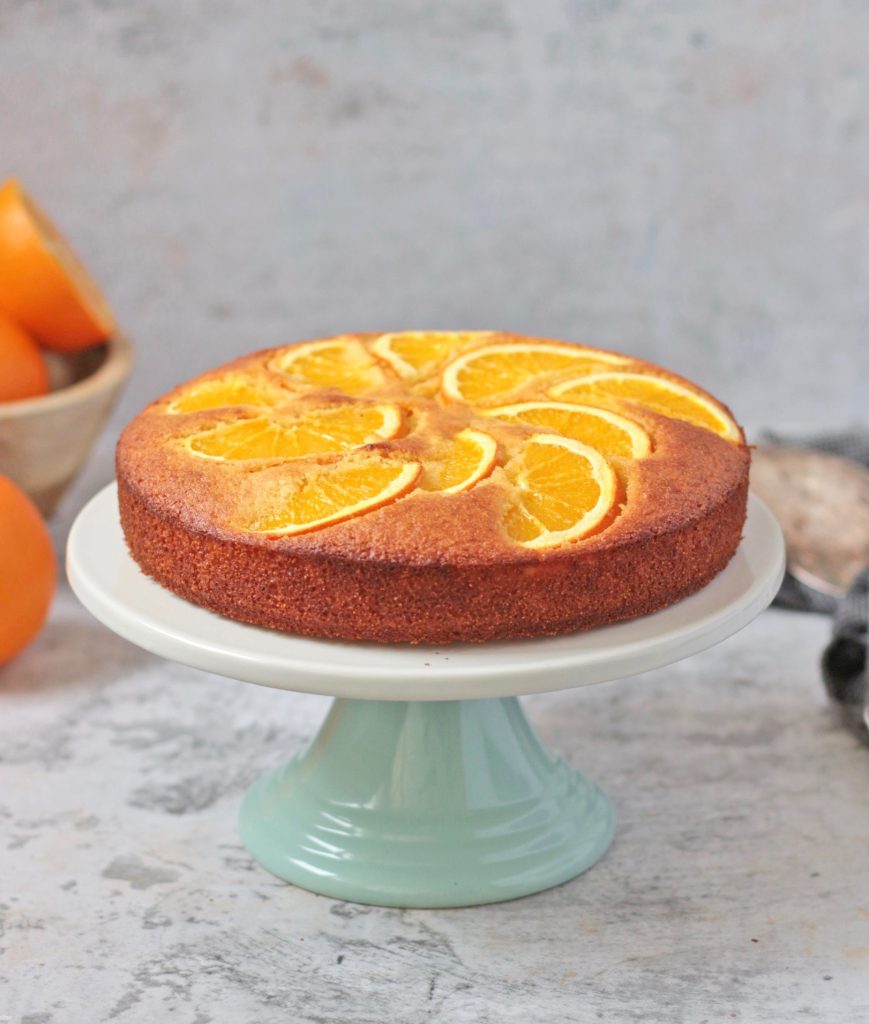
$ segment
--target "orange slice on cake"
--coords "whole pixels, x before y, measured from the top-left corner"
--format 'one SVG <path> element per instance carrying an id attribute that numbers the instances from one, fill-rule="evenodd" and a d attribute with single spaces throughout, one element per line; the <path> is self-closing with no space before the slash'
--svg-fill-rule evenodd
<path id="1" fill-rule="evenodd" d="M 447 494 L 468 490 L 490 473 L 497 463 L 497 444 L 494 438 L 483 432 L 469 428 L 460 432 L 448 442 L 442 453 L 425 459 L 423 473 L 418 484 L 422 490 L 435 491 Z"/>
<path id="2" fill-rule="evenodd" d="M 351 396 L 357 396 L 383 385 L 386 379 L 384 372 L 377 360 L 357 338 L 341 336 L 334 338 L 291 346 L 275 355 L 269 362 L 269 368 L 284 375 L 295 385 L 310 388 L 335 390 Z"/>
<path id="3" fill-rule="evenodd" d="M 311 467 L 301 476 L 276 480 L 271 487 L 263 486 L 259 496 L 259 514 L 245 525 L 248 530 L 276 537 L 286 537 L 310 532 L 374 510 L 400 498 L 413 488 L 421 472 L 421 466 L 418 462 L 405 463 L 393 460 L 361 456 L 354 453 L 329 466 Z"/>
<path id="4" fill-rule="evenodd" d="M 602 401 L 625 400 L 675 419 L 683 420 L 711 431 L 731 441 L 739 442 L 742 438 L 739 428 L 723 407 L 704 394 L 665 378 L 646 374 L 615 372 L 602 372 L 564 381 L 548 390 L 551 397 L 563 402 L 573 402 L 594 405 Z"/>
<path id="5" fill-rule="evenodd" d="M 518 455 L 505 465 L 506 474 L 513 486 L 513 493 L 506 505 L 502 521 L 505 532 L 514 541 L 528 548 L 548 548 L 585 537 L 602 528 L 610 519 L 617 502 L 617 481 L 614 471 L 598 451 L 573 439 L 550 434 L 538 434 L 531 437 Z"/>
<path id="6" fill-rule="evenodd" d="M 415 380 L 431 375 L 452 358 L 471 346 L 477 345 L 491 336 L 491 332 L 410 331 L 380 335 L 370 345 L 371 352 L 388 365 L 403 380 Z"/>
<path id="7" fill-rule="evenodd" d="M 234 407 L 275 407 L 289 402 L 294 396 L 293 392 L 270 383 L 252 375 L 230 373 L 199 382 L 184 390 L 168 404 L 166 411 L 171 414 L 205 411 Z"/>
<path id="8" fill-rule="evenodd" d="M 626 363 L 625 358 L 611 353 L 581 347 L 540 342 L 489 345 L 475 349 L 460 356 L 447 365 L 443 373 L 441 385 L 442 396 L 451 401 L 472 404 L 500 404 L 524 387 L 531 386 L 543 390 L 565 374 L 575 376 Z"/>
<path id="9" fill-rule="evenodd" d="M 539 431 L 550 431 L 581 442 L 590 446 L 607 456 L 641 458 L 649 454 L 651 447 L 649 436 L 640 426 L 629 419 L 607 410 L 587 406 L 556 402 L 526 402 L 482 410 L 483 414 L 506 422 L 519 423 L 535 428 Z"/>
<path id="10" fill-rule="evenodd" d="M 193 434 L 185 439 L 184 444 L 190 452 L 197 456 L 229 462 L 256 460 L 287 460 L 337 453 L 395 437 L 401 431 L 403 418 L 400 408 L 392 404 L 370 405 L 355 403 L 299 412 L 294 415 L 262 415 L 221 424 L 211 429 Z"/>

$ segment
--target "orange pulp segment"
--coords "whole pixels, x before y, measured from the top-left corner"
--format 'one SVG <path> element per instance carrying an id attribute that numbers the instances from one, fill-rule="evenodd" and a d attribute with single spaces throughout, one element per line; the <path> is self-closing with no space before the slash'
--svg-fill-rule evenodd
<path id="1" fill-rule="evenodd" d="M 483 432 L 467 428 L 451 439 L 443 455 L 425 460 L 423 472 L 419 482 L 420 489 L 451 494 L 467 490 L 491 472 L 497 461 L 497 444 L 494 438 Z"/>
<path id="2" fill-rule="evenodd" d="M 607 352 L 571 346 L 528 342 L 486 346 L 463 354 L 448 364 L 443 373 L 441 385 L 442 394 L 448 399 L 472 404 L 502 401 L 522 386 L 538 382 L 541 388 L 551 383 L 554 375 L 567 373 L 577 375 L 624 363 L 624 358 Z"/>
<path id="3" fill-rule="evenodd" d="M 305 343 L 290 347 L 279 353 L 270 361 L 269 368 L 283 374 L 295 383 L 314 388 L 327 388 L 340 391 L 348 395 L 357 396 L 382 385 L 386 379 L 384 373 L 376 359 L 358 339 L 340 336 L 335 338 Z"/>
<path id="4" fill-rule="evenodd" d="M 649 436 L 640 426 L 627 418 L 605 410 L 588 406 L 556 402 L 527 402 L 483 410 L 484 415 L 508 422 L 520 423 L 562 435 L 589 445 L 606 456 L 641 458 L 649 454 L 651 448 Z"/>
<path id="5" fill-rule="evenodd" d="M 222 424 L 214 428 L 191 435 L 183 443 L 193 454 L 222 461 L 242 461 L 258 459 L 296 459 L 308 456 L 338 453 L 367 444 L 395 437 L 402 427 L 402 414 L 398 407 L 390 404 L 372 405 L 355 403 L 311 410 L 292 416 L 263 415 Z"/>
<path id="6" fill-rule="evenodd" d="M 664 378 L 645 374 L 608 372 L 594 374 L 565 381 L 549 389 L 550 396 L 561 401 L 582 403 L 594 405 L 602 400 L 625 399 L 671 418 L 683 420 L 711 431 L 731 441 L 741 441 L 741 431 L 723 408 L 709 398 L 682 385 Z"/>
<path id="7" fill-rule="evenodd" d="M 616 502 L 617 482 L 614 472 L 602 455 L 594 449 L 573 439 L 550 434 L 538 434 L 531 437 L 518 455 L 506 465 L 505 470 L 514 487 L 514 495 L 504 511 L 503 527 L 511 539 L 526 547 L 537 549 L 551 547 L 587 536 L 606 522 Z"/>
<path id="8" fill-rule="evenodd" d="M 275 493 L 263 495 L 261 501 L 266 506 L 258 517 L 247 525 L 248 530 L 276 537 L 296 535 L 309 532 L 373 510 L 389 503 L 404 495 L 414 486 L 421 472 L 421 464 L 349 456 L 327 467 L 318 467 L 299 478 L 281 480 Z"/>
<path id="9" fill-rule="evenodd" d="M 10 179 L 0 187 L 0 307 L 45 346 L 62 351 L 75 351 L 103 341 L 113 334 L 116 326 L 113 314 L 98 288 L 61 234 L 16 180 Z"/>

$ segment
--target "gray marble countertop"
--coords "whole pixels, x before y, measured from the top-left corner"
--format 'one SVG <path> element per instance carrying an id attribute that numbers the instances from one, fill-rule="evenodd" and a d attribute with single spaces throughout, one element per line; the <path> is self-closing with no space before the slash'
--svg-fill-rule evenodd
<path id="1" fill-rule="evenodd" d="M 604 784 L 621 816 L 616 842 L 596 868 L 562 887 L 511 903 L 451 911 L 403 911 L 346 904 L 285 885 L 256 866 L 240 844 L 234 823 L 242 791 L 259 774 L 301 748 L 316 730 L 328 703 L 325 699 L 261 689 L 161 661 L 116 637 L 90 617 L 63 586 L 41 638 L 0 674 L 0 1016 L 1 1024 L 129 1024 L 449 1022 L 548 1024 L 589 1021 L 700 1022 L 869 1021 L 869 911 L 865 859 L 869 829 L 868 750 L 827 709 L 815 664 L 830 627 L 822 618 L 770 610 L 731 640 L 673 667 L 605 686 L 526 699 L 526 709 L 545 741 Z M 62 511 L 54 532 L 61 543 L 73 511 L 110 473 L 105 447 Z"/>

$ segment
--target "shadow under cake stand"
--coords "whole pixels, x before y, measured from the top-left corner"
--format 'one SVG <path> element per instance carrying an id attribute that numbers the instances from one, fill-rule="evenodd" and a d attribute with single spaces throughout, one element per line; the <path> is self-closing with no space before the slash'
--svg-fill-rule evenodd
<path id="1" fill-rule="evenodd" d="M 244 799 L 240 817 L 241 837 L 254 858 L 275 875 L 316 892 L 357 902 L 402 907 L 441 907 L 479 904 L 521 897 L 566 881 L 595 864 L 612 842 L 616 816 L 599 786 L 545 748 L 522 712 L 516 695 L 594 684 L 664 666 L 712 646 L 742 628 L 770 603 L 782 579 L 785 558 L 780 528 L 765 506 L 752 495 L 742 543 L 728 567 L 702 591 L 663 611 L 628 622 L 555 638 L 438 647 L 346 643 L 305 638 L 240 624 L 189 603 L 144 576 L 128 554 L 119 523 L 115 485 L 96 495 L 78 516 L 70 535 L 66 562 L 71 585 L 85 606 L 114 632 L 155 654 L 210 672 L 268 686 L 336 697 L 324 724 L 307 751 L 254 783 Z"/>

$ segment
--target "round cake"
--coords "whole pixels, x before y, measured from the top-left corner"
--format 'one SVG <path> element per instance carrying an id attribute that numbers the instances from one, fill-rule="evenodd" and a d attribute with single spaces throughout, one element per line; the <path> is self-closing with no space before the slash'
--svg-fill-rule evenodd
<path id="1" fill-rule="evenodd" d="M 589 346 L 492 332 L 405 332 L 347 335 L 260 351 L 206 373 L 152 403 L 126 427 L 116 449 L 121 522 L 132 557 L 149 577 L 194 603 L 243 622 L 304 635 L 352 640 L 438 644 L 553 635 L 607 624 L 657 611 L 702 588 L 727 565 L 740 541 L 747 500 L 749 453 L 741 430 L 726 407 L 692 383 L 647 362 Z"/>

